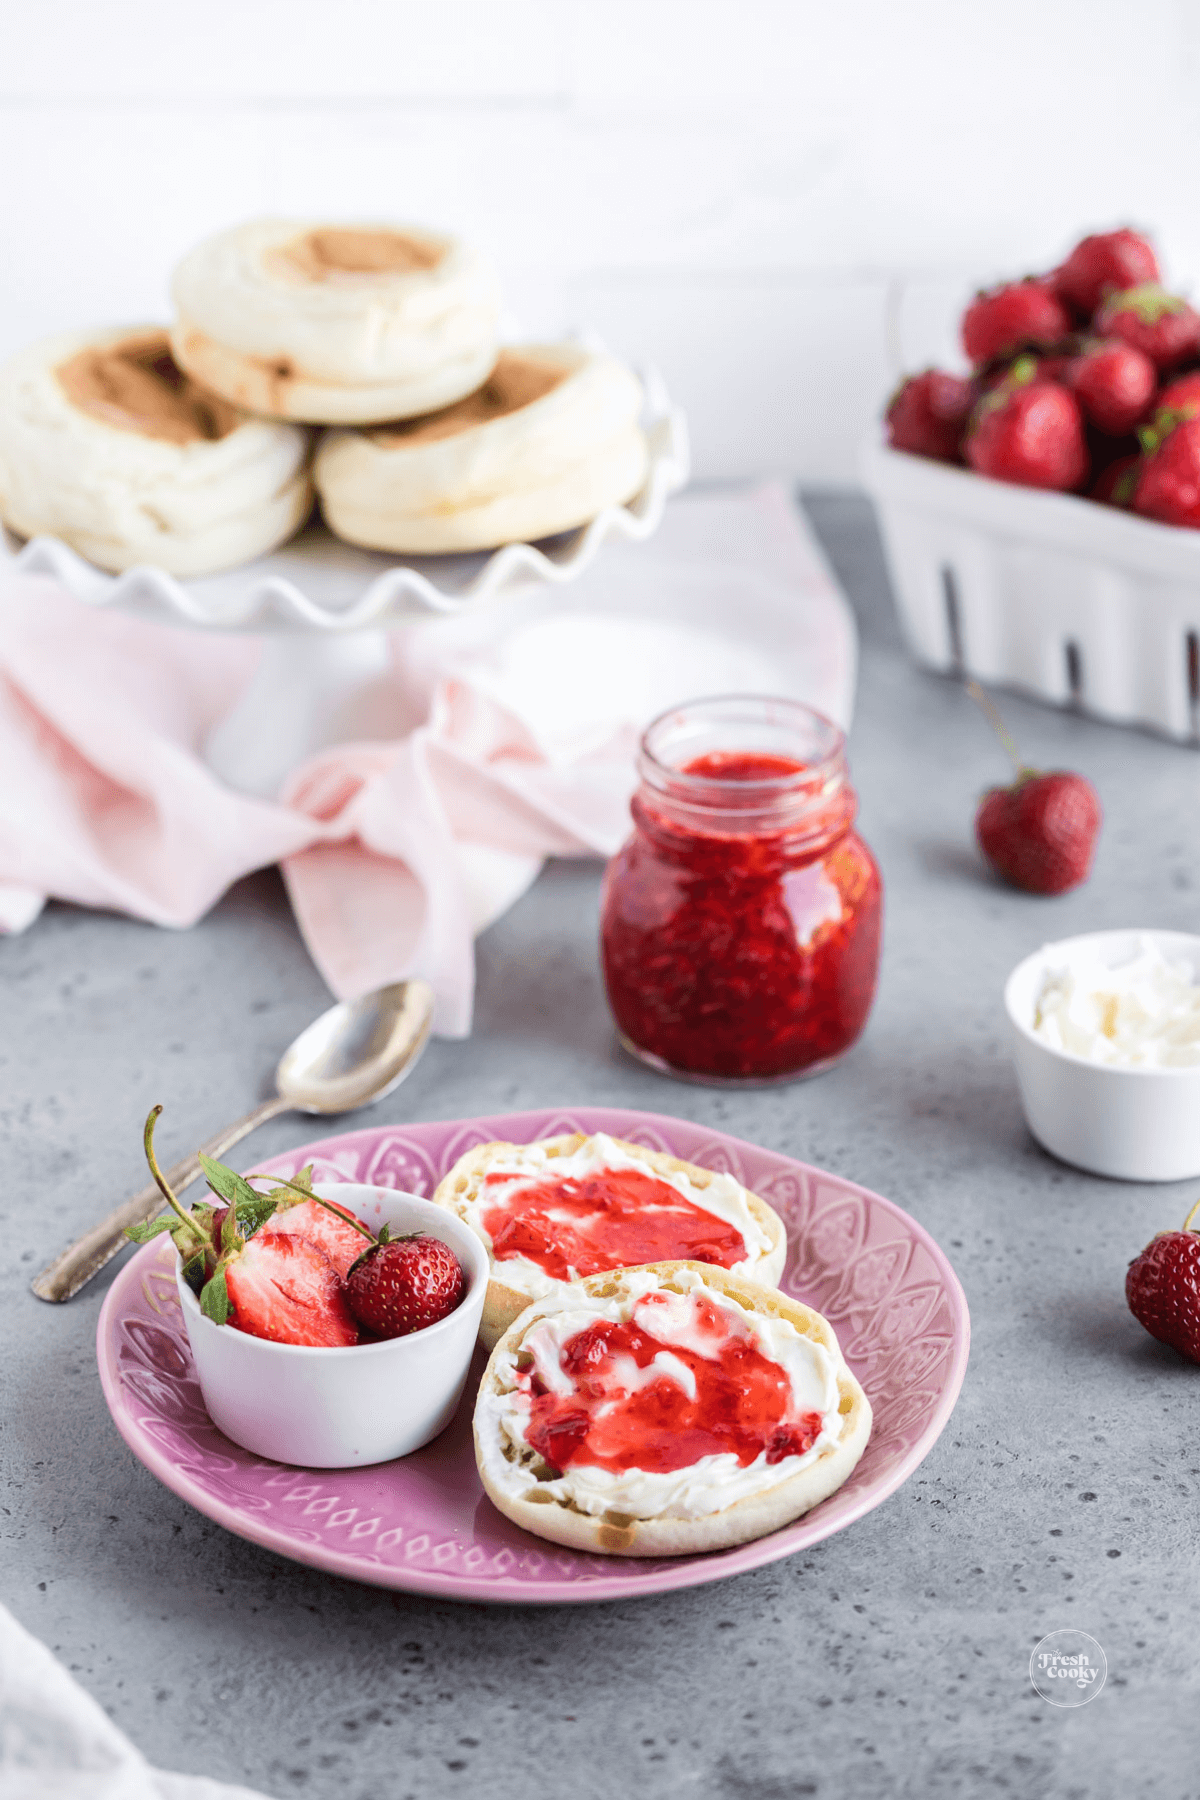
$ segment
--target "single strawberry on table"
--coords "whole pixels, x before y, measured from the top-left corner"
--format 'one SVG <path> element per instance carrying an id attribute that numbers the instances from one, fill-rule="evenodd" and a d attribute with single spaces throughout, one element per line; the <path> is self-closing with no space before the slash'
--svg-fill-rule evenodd
<path id="1" fill-rule="evenodd" d="M 1083 485 L 1088 475 L 1089 462 L 1082 414 L 1077 400 L 1061 385 L 1040 378 L 1033 357 L 1019 358 L 1004 381 L 978 401 L 964 445 L 967 463 L 979 473 L 1015 484 L 1069 492 Z"/>
<path id="2" fill-rule="evenodd" d="M 945 461 L 958 461 L 960 443 L 974 399 L 972 384 L 967 380 L 936 369 L 928 369 L 903 381 L 890 400 L 886 414 L 889 444 L 896 449 Z"/>
<path id="3" fill-rule="evenodd" d="M 1083 883 L 1090 873 L 1102 817 L 1099 799 L 1090 781 L 1071 771 L 1040 772 L 1024 764 L 996 709 L 976 682 L 970 682 L 967 689 L 983 709 L 1014 762 L 1017 777 L 1009 786 L 989 788 L 979 803 L 974 823 L 978 845 L 992 868 L 1012 884 L 1026 891 L 1047 895 L 1061 894 Z"/>
<path id="4" fill-rule="evenodd" d="M 1031 277 L 979 293 L 965 311 L 961 323 L 961 340 L 967 356 L 977 368 L 1017 355 L 1022 349 L 1053 346 L 1069 335 L 1072 328 L 1072 319 L 1043 279 Z"/>
<path id="5" fill-rule="evenodd" d="M 404 1335 L 436 1323 L 456 1309 L 465 1293 L 465 1277 L 459 1261 L 448 1245 L 432 1235 L 418 1232 L 391 1238 L 366 1249 L 350 1271 L 346 1285 L 348 1302 L 359 1324 L 383 1339 Z"/>
<path id="6" fill-rule="evenodd" d="M 1145 236 L 1127 227 L 1112 232 L 1088 235 L 1076 246 L 1050 278 L 1056 295 L 1083 319 L 1091 319 L 1107 293 L 1159 281 L 1160 271 L 1154 248 Z"/>
<path id="7" fill-rule="evenodd" d="M 1200 353 L 1200 315 L 1182 297 L 1170 294 L 1154 282 L 1110 294 L 1094 316 L 1095 331 L 1100 337 L 1120 339 L 1146 354 L 1161 373 L 1175 368 Z"/>
<path id="8" fill-rule="evenodd" d="M 1200 1209 L 1200 1200 L 1191 1209 L 1181 1230 L 1160 1231 L 1129 1265 L 1125 1287 L 1129 1309 L 1150 1334 L 1194 1362 L 1200 1362 L 1200 1235 L 1191 1225 Z"/>

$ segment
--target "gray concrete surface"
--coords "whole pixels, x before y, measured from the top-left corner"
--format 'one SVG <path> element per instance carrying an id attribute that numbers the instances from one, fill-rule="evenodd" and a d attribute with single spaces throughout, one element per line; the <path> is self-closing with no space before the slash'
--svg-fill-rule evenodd
<path id="1" fill-rule="evenodd" d="M 723 1584 L 646 1602 L 544 1610 L 460 1606 L 376 1591 L 314 1573 L 232 1538 L 164 1490 L 130 1456 L 107 1419 L 94 1367 L 93 1338 L 103 1283 L 61 1311 L 33 1300 L 26 1279 L 63 1241 L 141 1179 L 139 1128 L 149 1101 L 165 1101 L 164 1150 L 182 1152 L 258 1094 L 279 1049 L 324 1000 L 272 874 L 244 881 L 200 928 L 184 936 L 56 907 L 26 936 L 0 944 L 0 1128 L 3 1146 L 4 1596 L 158 1765 L 245 1781 L 282 1800 L 433 1800 L 461 1794 L 783 1800 L 797 1796 L 1124 1795 L 1180 1800 L 1200 1794 L 1196 1747 L 1200 1371 L 1148 1339 L 1123 1306 L 1124 1266 L 1156 1228 L 1181 1223 L 1192 1189 L 1114 1185 L 1056 1166 L 1026 1136 L 1001 1034 L 1000 987 L 1010 966 L 1048 936 L 1125 923 L 1197 929 L 1200 761 L 1191 751 L 1012 700 L 1004 708 L 1031 761 L 1085 770 L 1098 784 L 1108 816 L 1093 878 L 1078 894 L 1044 901 L 1001 889 L 980 872 L 970 834 L 976 793 L 1005 772 L 1003 756 L 959 687 L 913 669 L 899 648 L 870 514 L 856 497 L 813 496 L 810 511 L 862 617 L 865 650 L 852 756 L 867 834 L 887 878 L 887 942 L 879 999 L 864 1041 L 842 1066 L 815 1083 L 740 1095 L 675 1085 L 625 1061 L 614 1046 L 594 956 L 598 868 L 560 863 L 480 942 L 477 1032 L 467 1044 L 438 1043 L 379 1117 L 425 1118 L 583 1100 L 678 1112 L 827 1166 L 894 1197 L 935 1233 L 958 1267 L 974 1313 L 973 1355 L 961 1401 L 941 1441 L 911 1481 L 871 1516 L 808 1554 Z M 1090 1631 L 1108 1654 L 1108 1686 L 1090 1706 L 1060 1711 L 1037 1698 L 1026 1675 L 1032 1645 L 1068 1625 Z M 261 1132 L 256 1155 L 302 1141 L 312 1126 L 293 1118 Z"/>

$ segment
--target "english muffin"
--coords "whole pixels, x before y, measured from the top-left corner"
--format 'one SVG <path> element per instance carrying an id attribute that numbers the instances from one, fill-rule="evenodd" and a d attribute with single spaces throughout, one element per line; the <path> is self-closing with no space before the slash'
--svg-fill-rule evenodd
<path id="1" fill-rule="evenodd" d="M 773 1532 L 809 1511 L 846 1482 L 864 1452 L 872 1422 L 870 1403 L 845 1363 L 831 1326 L 818 1312 L 722 1269 L 691 1262 L 666 1262 L 591 1277 L 535 1303 L 510 1326 L 493 1351 L 482 1379 L 474 1415 L 476 1458 L 483 1486 L 496 1508 L 526 1531 L 574 1549 L 628 1556 L 687 1555 L 724 1549 Z"/>
<path id="2" fill-rule="evenodd" d="M 0 369 L 0 518 L 26 538 L 43 534 L 58 537 L 101 568 L 115 572 L 148 563 L 178 576 L 200 576 L 239 565 L 273 548 L 293 534 L 312 508 L 308 433 L 297 427 L 258 419 L 197 385 L 173 360 L 165 328 L 143 325 L 57 336 L 28 347 Z"/>
<path id="3" fill-rule="evenodd" d="M 500 284 L 484 257 L 453 236 L 414 226 L 258 220 L 227 230 L 201 243 L 176 268 L 171 289 L 178 316 L 171 338 L 180 366 L 227 400 L 265 415 L 314 423 L 347 424 L 403 419 L 444 407 L 481 386 L 495 363 Z"/>
<path id="4" fill-rule="evenodd" d="M 767 1203 L 728 1175 L 704 1169 L 675 1157 L 599 1133 L 588 1137 L 576 1132 L 523 1145 L 500 1142 L 481 1145 L 465 1154 L 438 1186 L 432 1198 L 468 1223 L 489 1249 L 491 1273 L 480 1329 L 481 1341 L 489 1348 L 530 1303 L 562 1290 L 572 1282 L 610 1268 L 687 1259 L 715 1264 L 772 1288 L 779 1282 L 787 1253 L 784 1223 Z"/>
<path id="5" fill-rule="evenodd" d="M 573 344 L 512 347 L 501 351 L 494 369 L 476 393 L 428 416 L 357 431 L 330 431 L 319 448 L 315 476 L 325 519 L 337 536 L 362 546 L 404 554 L 433 554 L 494 548 L 510 542 L 530 541 L 580 526 L 607 507 L 625 503 L 641 489 L 647 473 L 647 445 L 638 423 L 643 391 L 635 376 L 616 359 Z"/>

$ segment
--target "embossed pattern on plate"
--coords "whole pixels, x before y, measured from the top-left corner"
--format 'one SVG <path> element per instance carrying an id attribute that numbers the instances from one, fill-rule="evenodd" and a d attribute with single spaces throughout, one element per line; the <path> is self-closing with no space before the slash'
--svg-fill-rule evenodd
<path id="1" fill-rule="evenodd" d="M 639 1112 L 581 1107 L 430 1124 L 385 1126 L 322 1139 L 255 1166 L 285 1176 L 312 1160 L 318 1179 L 371 1183 L 428 1195 L 465 1149 L 496 1138 L 522 1142 L 571 1130 L 602 1131 L 730 1173 L 770 1202 L 786 1222 L 790 1247 L 782 1287 L 827 1315 L 874 1408 L 874 1430 L 863 1459 L 844 1488 L 794 1524 L 745 1546 L 707 1555 L 657 1560 L 604 1558 L 558 1549 L 519 1530 L 494 1510 L 479 1484 L 472 1448 L 471 1416 L 481 1354 L 456 1419 L 433 1445 L 392 1464 L 345 1471 L 306 1471 L 260 1460 L 224 1439 L 207 1417 L 196 1382 L 174 1284 L 172 1245 L 162 1238 L 144 1247 L 120 1270 L 101 1311 L 96 1344 L 104 1396 L 122 1437 L 148 1470 L 198 1510 L 242 1537 L 298 1561 L 368 1583 L 470 1600 L 545 1603 L 630 1597 L 710 1582 L 804 1550 L 861 1517 L 893 1493 L 927 1454 L 949 1418 L 965 1372 L 970 1331 L 965 1297 L 945 1255 L 921 1226 L 891 1202 L 855 1184 L 692 1122 Z"/>

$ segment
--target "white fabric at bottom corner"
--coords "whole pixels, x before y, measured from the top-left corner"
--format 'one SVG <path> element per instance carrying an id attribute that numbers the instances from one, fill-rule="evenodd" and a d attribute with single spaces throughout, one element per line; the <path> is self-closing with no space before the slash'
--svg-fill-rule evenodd
<path id="1" fill-rule="evenodd" d="M 25 1629 L 0 1605 L 0 1800 L 267 1800 L 260 1792 L 210 1779 L 155 1770 L 45 1646 Z"/>

